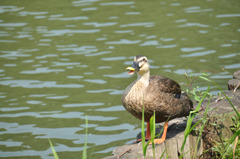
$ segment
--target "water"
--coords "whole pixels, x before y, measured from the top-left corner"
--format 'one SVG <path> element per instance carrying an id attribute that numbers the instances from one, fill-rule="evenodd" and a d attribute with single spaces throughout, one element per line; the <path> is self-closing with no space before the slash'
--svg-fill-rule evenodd
<path id="1" fill-rule="evenodd" d="M 238 0 L 224 0 L 220 2 L 216 0 L 196 1 L 117 1 L 91 0 L 69 1 L 33 1 L 1 0 L 0 5 L 0 115 L 0 156 L 7 158 L 52 158 L 52 152 L 48 141 L 50 137 L 60 158 L 80 158 L 84 143 L 85 121 L 86 115 L 89 121 L 88 130 L 88 158 L 99 158 L 110 155 L 113 148 L 133 142 L 140 129 L 140 122 L 124 110 L 121 104 L 121 93 L 137 76 L 131 77 L 127 75 L 125 68 L 132 64 L 133 56 L 138 55 L 145 55 L 149 58 L 151 66 L 151 73 L 167 76 L 179 82 L 185 90 L 186 80 L 184 76 L 185 72 L 197 74 L 201 71 L 209 73 L 211 78 L 224 89 L 228 89 L 226 84 L 234 71 L 240 69 L 240 4 Z M 208 83 L 199 79 L 193 86 L 199 85 L 202 90 L 207 88 Z M 215 92 L 216 88 L 212 85 L 211 91 Z"/>

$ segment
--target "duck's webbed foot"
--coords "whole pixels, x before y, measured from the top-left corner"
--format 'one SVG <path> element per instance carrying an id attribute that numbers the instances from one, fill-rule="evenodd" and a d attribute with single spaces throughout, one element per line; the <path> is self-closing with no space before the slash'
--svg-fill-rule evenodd
<path id="1" fill-rule="evenodd" d="M 153 140 L 154 144 L 160 144 L 165 141 L 168 127 L 168 122 L 166 122 L 164 126 L 164 128 L 162 136 L 160 139 L 154 139 L 154 142 Z M 152 144 L 152 142 L 149 143 Z"/>
<path id="2" fill-rule="evenodd" d="M 150 125 L 149 121 L 148 123 L 147 121 L 147 127 L 146 134 L 145 141 L 149 141 L 151 138 Z M 141 138 L 136 141 L 132 143 L 138 143 L 142 141 L 142 138 Z"/>
<path id="3" fill-rule="evenodd" d="M 133 142 L 135 145 L 135 143 L 139 143 L 142 142 L 142 138 L 139 139 Z M 145 137 L 145 141 L 148 141 L 152 138 L 149 137 Z"/>

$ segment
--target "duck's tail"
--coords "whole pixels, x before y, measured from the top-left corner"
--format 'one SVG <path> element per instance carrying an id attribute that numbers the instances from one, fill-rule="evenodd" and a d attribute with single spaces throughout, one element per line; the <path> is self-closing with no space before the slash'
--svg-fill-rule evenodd
<path id="1" fill-rule="evenodd" d="M 193 106 L 193 102 L 192 101 L 183 90 L 181 93 L 181 98 L 180 99 L 184 100 L 186 104 L 186 108 L 187 107 L 189 112 L 194 110 Z"/>

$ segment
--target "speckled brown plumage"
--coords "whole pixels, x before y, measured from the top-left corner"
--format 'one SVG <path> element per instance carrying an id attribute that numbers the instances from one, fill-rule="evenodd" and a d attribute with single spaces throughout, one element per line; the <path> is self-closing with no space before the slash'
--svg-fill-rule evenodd
<path id="1" fill-rule="evenodd" d="M 166 77 L 154 75 L 155 76 L 150 76 L 149 68 L 146 68 L 145 72 L 141 72 L 141 67 L 137 74 L 140 74 L 138 79 L 129 85 L 125 90 L 122 96 L 122 103 L 126 110 L 132 114 L 132 115 L 141 120 L 142 118 L 142 108 L 144 103 L 145 115 L 145 121 L 148 123 L 155 110 L 156 116 L 156 123 L 167 121 L 168 117 L 170 120 L 179 117 L 187 116 L 192 108 L 192 101 L 185 95 L 181 93 L 181 89 L 178 83 L 173 80 Z M 135 59 L 136 63 L 138 59 Z"/>

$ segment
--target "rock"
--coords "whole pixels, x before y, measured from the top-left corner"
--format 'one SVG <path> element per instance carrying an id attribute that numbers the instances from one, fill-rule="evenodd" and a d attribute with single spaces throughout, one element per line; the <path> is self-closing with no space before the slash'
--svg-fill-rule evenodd
<path id="1" fill-rule="evenodd" d="M 233 79 L 230 79 L 228 82 L 228 90 L 233 90 L 235 93 L 237 89 L 240 89 L 240 70 L 239 70 L 233 73 Z"/>
<path id="2" fill-rule="evenodd" d="M 237 71 L 233 73 L 233 78 L 235 79 L 239 79 L 240 81 L 240 70 Z"/>
<path id="3" fill-rule="evenodd" d="M 228 81 L 228 90 L 231 90 L 236 91 L 236 89 L 240 89 L 240 80 L 236 79 L 232 79 Z"/>

